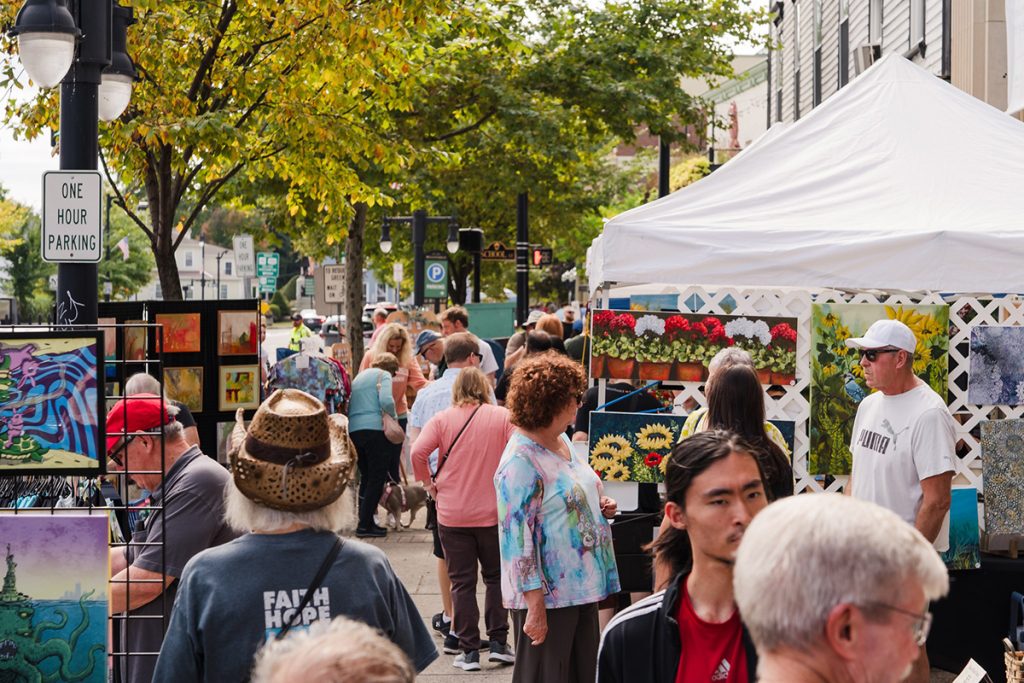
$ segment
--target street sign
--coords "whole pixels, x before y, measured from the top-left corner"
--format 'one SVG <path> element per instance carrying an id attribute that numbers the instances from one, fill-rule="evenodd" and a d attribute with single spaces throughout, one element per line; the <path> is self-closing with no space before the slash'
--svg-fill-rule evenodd
<path id="1" fill-rule="evenodd" d="M 393 269 L 392 278 L 397 288 L 401 286 L 404 274 L 404 268 L 402 262 L 395 262 L 393 265 Z"/>
<path id="2" fill-rule="evenodd" d="M 259 252 L 256 256 L 256 275 L 262 277 L 270 277 L 275 278 L 279 276 L 279 255 L 274 252 Z"/>
<path id="3" fill-rule="evenodd" d="M 252 277 L 256 275 L 254 246 L 253 237 L 250 235 L 236 235 L 232 239 L 235 262 L 236 275 L 243 277 Z"/>
<path id="4" fill-rule="evenodd" d="M 446 299 L 448 295 L 448 262 L 447 257 L 442 256 L 432 258 L 428 256 L 424 261 L 425 272 L 424 293 L 424 298 L 441 299 Z"/>
<path id="5" fill-rule="evenodd" d="M 274 293 L 277 288 L 277 276 L 259 276 L 260 292 L 263 293 Z"/>
<path id="6" fill-rule="evenodd" d="M 345 265 L 326 265 L 322 267 L 324 282 L 324 296 L 323 301 L 326 303 L 344 303 L 344 291 Z"/>
<path id="7" fill-rule="evenodd" d="M 516 254 L 515 249 L 510 249 L 500 242 L 494 242 L 480 252 L 481 260 L 503 260 L 514 261 Z"/>
<path id="8" fill-rule="evenodd" d="M 309 276 L 300 279 L 300 283 L 304 283 L 302 287 L 302 296 L 309 297 L 313 297 L 315 293 L 315 281 L 314 277 Z"/>
<path id="9" fill-rule="evenodd" d="M 42 257 L 44 261 L 60 263 L 95 263 L 101 261 L 102 229 L 102 186 L 100 173 L 96 171 L 48 171 L 43 174 Z"/>

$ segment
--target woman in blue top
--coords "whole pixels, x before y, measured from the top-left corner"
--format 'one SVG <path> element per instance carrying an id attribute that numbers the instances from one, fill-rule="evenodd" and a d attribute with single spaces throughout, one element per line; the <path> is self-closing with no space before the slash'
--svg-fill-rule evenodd
<path id="1" fill-rule="evenodd" d="M 506 404 L 516 431 L 507 444 L 494 479 L 498 508 L 503 604 L 513 612 L 516 658 L 512 683 L 589 683 L 595 680 L 599 635 L 597 602 L 620 590 L 608 519 L 616 515 L 616 502 L 603 495 L 602 483 L 585 458 L 575 454 L 564 431 L 572 423 L 587 383 L 581 365 L 553 351 L 523 359 L 512 375 Z"/>
<path id="2" fill-rule="evenodd" d="M 397 417 L 395 403 L 392 392 L 392 379 L 400 366 L 395 355 L 385 352 L 377 355 L 369 368 L 360 372 L 352 382 L 349 409 L 349 432 L 358 454 L 358 466 L 360 474 L 359 496 L 359 516 L 356 537 L 383 537 L 387 535 L 386 530 L 374 522 L 374 515 L 392 463 L 396 466 L 401 454 L 402 444 L 391 443 L 385 436 L 381 412 L 386 412 L 393 417 Z"/>

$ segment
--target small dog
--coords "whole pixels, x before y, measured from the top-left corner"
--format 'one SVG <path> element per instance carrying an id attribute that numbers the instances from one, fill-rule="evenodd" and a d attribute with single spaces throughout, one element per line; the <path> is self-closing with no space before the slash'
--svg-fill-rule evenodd
<path id="1" fill-rule="evenodd" d="M 389 519 L 388 526 L 399 532 L 402 527 L 409 528 L 415 519 L 418 510 L 425 506 L 427 499 L 427 493 L 423 486 L 419 484 L 402 485 L 394 483 L 387 483 L 379 505 L 388 511 Z M 407 510 L 410 512 L 409 524 L 401 524 L 402 513 Z"/>

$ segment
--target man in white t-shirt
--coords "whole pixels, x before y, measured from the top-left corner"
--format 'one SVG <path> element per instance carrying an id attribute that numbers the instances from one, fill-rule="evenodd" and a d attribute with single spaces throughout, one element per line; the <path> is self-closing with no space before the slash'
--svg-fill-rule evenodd
<path id="1" fill-rule="evenodd" d="M 948 549 L 948 513 L 951 497 L 951 483 L 954 472 L 955 436 L 954 422 L 944 399 L 912 372 L 916 341 L 913 331 L 900 321 L 884 319 L 874 322 L 863 337 L 847 339 L 846 345 L 860 351 L 860 362 L 868 386 L 875 391 L 860 403 L 854 423 L 851 446 L 853 469 L 847 491 L 854 497 L 871 501 L 889 509 L 914 526 L 940 551 Z M 928 681 L 929 667 L 923 650 L 908 681 Z"/>

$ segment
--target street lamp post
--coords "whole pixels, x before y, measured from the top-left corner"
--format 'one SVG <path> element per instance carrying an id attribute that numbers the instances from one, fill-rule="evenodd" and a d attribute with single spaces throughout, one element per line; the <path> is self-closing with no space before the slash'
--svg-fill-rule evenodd
<path id="1" fill-rule="evenodd" d="M 414 290 L 413 299 L 414 305 L 418 307 L 424 305 L 425 275 L 425 246 L 427 225 L 431 223 L 443 223 L 448 225 L 448 232 L 446 242 L 446 247 L 449 253 L 457 253 L 459 246 L 458 224 L 455 216 L 428 216 L 424 210 L 415 210 L 412 216 L 384 217 L 380 247 L 382 252 L 389 253 L 392 247 L 390 232 L 390 224 L 410 224 L 412 228 L 412 235 L 414 250 Z"/>
<path id="2" fill-rule="evenodd" d="M 205 233 L 200 233 L 201 253 L 200 266 L 201 276 L 200 280 L 201 288 L 201 300 L 205 300 L 205 276 L 206 272 L 205 269 L 205 246 L 206 242 Z"/>
<path id="3" fill-rule="evenodd" d="M 226 250 L 218 254 L 216 258 L 217 264 L 217 275 L 216 279 L 217 289 L 217 299 L 220 300 L 221 296 L 221 291 L 220 280 L 221 272 L 220 263 L 222 258 L 227 255 L 228 252 Z"/>
<path id="4" fill-rule="evenodd" d="M 127 27 L 134 22 L 132 10 L 121 6 L 114 0 L 25 0 L 9 34 L 17 38 L 20 58 L 29 77 L 43 89 L 61 84 L 60 111 L 60 151 L 59 166 L 61 170 L 98 170 L 98 121 L 116 119 L 128 105 L 135 70 L 126 52 Z M 96 324 L 98 312 L 98 268 L 96 263 L 59 263 L 57 278 L 57 324 Z"/>

